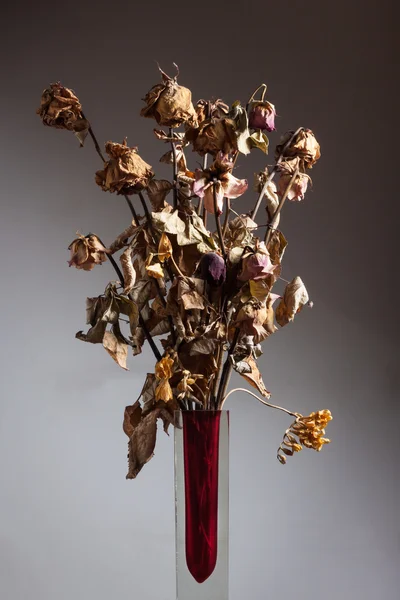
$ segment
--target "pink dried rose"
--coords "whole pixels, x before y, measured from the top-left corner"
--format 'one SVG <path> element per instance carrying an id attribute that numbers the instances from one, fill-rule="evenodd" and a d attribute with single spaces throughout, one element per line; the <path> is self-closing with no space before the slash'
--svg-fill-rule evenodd
<path id="1" fill-rule="evenodd" d="M 278 195 L 282 197 L 284 194 L 296 170 L 300 165 L 301 161 L 298 157 L 294 159 L 284 161 L 279 165 L 280 178 L 278 182 Z M 293 182 L 287 195 L 287 199 L 293 201 L 299 201 L 303 200 L 310 180 L 309 176 L 303 172 L 299 171 Z"/>
<path id="2" fill-rule="evenodd" d="M 197 119 L 196 112 L 192 103 L 192 95 L 190 90 L 177 84 L 178 73 L 174 78 L 170 77 L 159 68 L 162 78 L 162 83 L 154 85 L 144 98 L 146 105 L 141 111 L 141 116 L 155 119 L 159 125 L 170 127 L 178 127 L 184 123 L 197 127 Z"/>
<path id="3" fill-rule="evenodd" d="M 255 281 L 263 279 L 274 272 L 277 265 L 273 264 L 271 260 L 270 255 L 263 242 L 259 244 L 256 252 L 249 252 L 244 255 L 242 261 L 242 269 L 237 280 L 244 281 L 254 280 Z"/>
<path id="4" fill-rule="evenodd" d="M 252 129 L 258 129 L 265 130 L 271 132 L 275 130 L 275 119 L 276 113 L 274 105 L 266 101 L 255 101 L 250 103 L 249 112 L 249 127 Z"/>
<path id="5" fill-rule="evenodd" d="M 64 129 L 75 132 L 82 146 L 89 129 L 89 123 L 82 115 L 82 107 L 75 93 L 58 82 L 50 85 L 50 87 L 44 90 L 42 94 L 40 107 L 36 111 L 42 119 L 43 123 L 48 126 L 60 129 Z"/>
<path id="6" fill-rule="evenodd" d="M 193 193 L 204 200 L 204 207 L 209 213 L 214 214 L 214 185 L 216 195 L 217 213 L 221 215 L 223 208 L 223 201 L 224 197 L 234 199 L 242 195 L 248 189 L 248 183 L 246 179 L 238 179 L 232 175 L 233 163 L 228 157 L 220 153 L 209 169 L 203 170 L 198 169 L 195 174 L 196 178 L 193 187 Z"/>
<path id="7" fill-rule="evenodd" d="M 320 146 L 313 133 L 310 129 L 301 129 L 285 150 L 283 156 L 285 158 L 293 158 L 298 157 L 305 168 L 311 168 L 321 156 L 320 150 Z M 293 131 L 288 131 L 283 137 L 281 143 L 276 148 L 276 158 L 278 158 L 282 152 L 285 145 L 290 139 L 294 133 Z"/>
<path id="8" fill-rule="evenodd" d="M 154 174 L 151 166 L 144 161 L 139 155 L 136 147 L 128 148 L 126 138 L 122 144 L 109 142 L 105 146 L 106 152 L 110 156 L 110 160 L 105 163 L 104 169 L 96 172 L 95 181 L 104 191 L 115 192 L 118 194 L 131 194 L 136 193 L 146 188 L 150 180 Z"/>
<path id="9" fill-rule="evenodd" d="M 103 263 L 106 259 L 106 255 L 109 251 L 99 240 L 95 234 L 89 234 L 86 236 L 79 235 L 68 247 L 71 253 L 71 257 L 68 263 L 70 267 L 73 266 L 79 269 L 89 271 L 93 269 L 95 265 Z"/>

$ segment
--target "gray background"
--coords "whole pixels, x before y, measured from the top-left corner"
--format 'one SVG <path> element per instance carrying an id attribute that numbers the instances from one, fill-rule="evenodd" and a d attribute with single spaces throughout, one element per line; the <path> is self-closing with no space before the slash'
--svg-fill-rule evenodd
<path id="1" fill-rule="evenodd" d="M 327 430 L 333 441 L 321 454 L 306 450 L 280 467 L 274 454 L 290 419 L 244 396 L 231 397 L 231 600 L 323 597 L 327 600 L 349 600 L 399 596 L 398 375 L 397 273 L 398 185 L 391 159 L 397 147 L 392 83 L 395 76 L 393 18 L 390 2 L 245 2 L 236 8 L 230 3 L 132 2 L 10 3 L 2 23 L 1 132 L 2 213 L 1 228 L 2 320 L 0 446 L 0 594 L 6 600 L 52 600 L 128 598 L 170 600 L 175 596 L 174 547 L 173 440 L 160 432 L 156 455 L 135 481 L 126 482 L 126 439 L 121 427 L 124 406 L 136 400 L 145 374 L 155 364 L 149 352 L 130 360 L 130 373 L 121 371 L 101 348 L 76 341 L 74 332 L 85 327 L 85 297 L 100 294 L 113 274 L 109 262 L 89 273 L 67 268 L 67 247 L 77 232 L 95 231 L 108 243 L 130 222 L 123 198 L 103 193 L 93 182 L 94 171 L 101 166 L 90 142 L 81 150 L 72 134 L 43 127 L 35 113 L 43 87 L 58 79 L 76 91 L 100 141 L 128 139 L 154 167 L 165 148 L 151 134 L 154 122 L 140 118 L 141 98 L 158 79 L 155 59 L 168 71 L 175 60 L 181 68 L 181 83 L 191 88 L 195 99 L 212 97 L 243 101 L 264 80 L 279 113 L 278 132 L 270 135 L 272 148 L 285 130 L 302 125 L 313 129 L 322 146 L 322 158 L 312 172 L 313 189 L 302 203 L 285 207 L 282 227 L 289 241 L 284 268 L 284 277 L 302 276 L 316 305 L 266 342 L 261 362 L 265 381 L 275 402 L 305 413 L 329 406 L 335 418 Z M 261 153 L 238 161 L 237 176 L 249 176 L 266 162 Z M 233 203 L 242 213 L 252 206 L 254 192 Z"/>

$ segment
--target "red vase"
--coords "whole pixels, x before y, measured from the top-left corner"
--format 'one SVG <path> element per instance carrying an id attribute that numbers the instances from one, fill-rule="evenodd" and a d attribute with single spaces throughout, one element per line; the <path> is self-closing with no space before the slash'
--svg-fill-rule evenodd
<path id="1" fill-rule="evenodd" d="M 228 482 L 229 420 L 228 411 L 183 411 L 177 413 L 175 433 L 175 469 L 176 515 L 177 581 L 177 597 L 181 600 L 228 600 Z"/>

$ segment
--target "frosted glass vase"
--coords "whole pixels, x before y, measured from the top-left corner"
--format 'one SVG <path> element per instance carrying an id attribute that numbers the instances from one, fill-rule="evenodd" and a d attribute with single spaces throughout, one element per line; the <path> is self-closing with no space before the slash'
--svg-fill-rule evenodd
<path id="1" fill-rule="evenodd" d="M 177 600 L 228 600 L 229 485 L 229 411 L 188 411 L 176 412 L 175 443 L 175 479 Z"/>

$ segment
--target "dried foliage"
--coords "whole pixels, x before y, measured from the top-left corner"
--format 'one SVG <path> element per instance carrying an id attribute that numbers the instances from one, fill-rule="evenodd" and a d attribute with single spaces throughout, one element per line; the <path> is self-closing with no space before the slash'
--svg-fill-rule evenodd
<path id="1" fill-rule="evenodd" d="M 88 271 L 108 258 L 119 280 L 110 282 L 101 296 L 87 298 L 86 310 L 87 332 L 80 331 L 75 335 L 79 340 L 101 345 L 116 363 L 126 371 L 129 349 L 135 357 L 147 342 L 155 356 L 154 372 L 148 373 L 141 395 L 134 404 L 126 407 L 123 428 L 129 439 L 129 466 L 127 478 L 134 478 L 154 454 L 158 419 L 162 421 L 165 432 L 173 422 L 175 410 L 220 410 L 225 400 L 232 368 L 260 394 L 262 403 L 280 408 L 267 402 L 271 395 L 265 385 L 257 363 L 263 342 L 294 319 L 309 302 L 308 292 L 299 276 L 283 287 L 282 282 L 282 261 L 288 243 L 278 225 L 285 199 L 296 201 L 304 199 L 310 179 L 306 172 L 320 158 L 320 146 L 311 130 L 302 128 L 285 134 L 276 148 L 276 162 L 255 175 L 255 207 L 248 213 L 239 210 L 239 198 L 248 191 L 248 182 L 236 170 L 237 156 L 259 151 L 267 153 L 269 144 L 267 133 L 275 130 L 275 106 L 265 99 L 266 85 L 262 84 L 244 105 L 237 101 L 230 106 L 221 100 L 200 100 L 193 107 L 191 91 L 160 70 L 162 81 L 152 87 L 145 97 L 141 115 L 153 119 L 168 130 L 154 129 L 157 144 L 167 144 L 160 153 L 161 162 L 172 165 L 172 179 L 155 179 L 152 167 L 141 158 L 136 148 L 108 141 L 104 148 L 109 158 L 95 176 L 96 183 L 104 190 L 125 196 L 134 219 L 107 248 L 95 234 L 80 235 L 68 246 L 71 253 L 69 265 Z M 57 82 L 43 92 L 39 114 L 46 125 L 69 130 L 81 135 L 89 131 L 99 155 L 104 162 L 102 151 L 74 93 Z M 328 442 L 323 436 L 325 427 L 331 416 L 327 410 L 305 417 L 282 408 L 297 419 L 286 432 L 278 453 L 280 463 L 303 447 L 319 450 Z M 204 159 L 202 169 L 196 159 L 190 168 L 185 153 L 188 148 Z M 258 209 L 263 201 L 265 210 L 260 225 L 256 220 Z M 135 204 L 127 197 L 136 193 Z M 277 173 L 279 178 L 277 184 L 272 180 Z"/>

